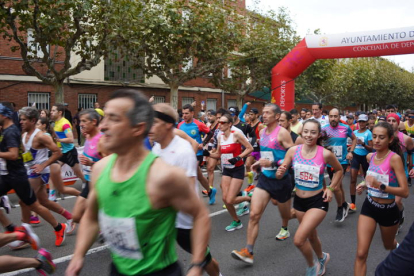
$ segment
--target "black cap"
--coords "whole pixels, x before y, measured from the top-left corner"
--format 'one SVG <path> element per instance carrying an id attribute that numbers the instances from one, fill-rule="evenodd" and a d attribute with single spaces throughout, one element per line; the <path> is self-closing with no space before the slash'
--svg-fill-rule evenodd
<path id="1" fill-rule="evenodd" d="M 251 108 L 250 111 L 251 113 L 258 114 L 259 112 L 260 111 L 256 108 Z"/>
<path id="2" fill-rule="evenodd" d="M 378 119 L 378 121 L 386 121 L 386 117 L 384 116 L 379 116 Z"/>
<path id="3" fill-rule="evenodd" d="M 351 114 L 350 114 L 346 116 L 348 119 L 354 119 L 354 116 Z"/>

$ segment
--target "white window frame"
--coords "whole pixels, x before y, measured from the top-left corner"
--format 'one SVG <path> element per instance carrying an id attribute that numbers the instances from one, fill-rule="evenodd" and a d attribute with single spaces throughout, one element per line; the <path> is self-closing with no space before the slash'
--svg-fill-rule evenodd
<path id="1" fill-rule="evenodd" d="M 212 110 L 216 111 L 217 109 L 217 99 L 213 98 L 209 99 L 207 99 L 207 103 L 206 110 Z"/>
<path id="2" fill-rule="evenodd" d="M 154 100 L 153 102 L 154 104 L 161 103 L 165 103 L 165 97 L 163 96 L 154 96 Z"/>
<path id="3" fill-rule="evenodd" d="M 237 106 L 237 100 L 233 99 L 228 99 L 227 102 L 227 108 L 231 107 L 232 106 Z"/>
<path id="4" fill-rule="evenodd" d="M 81 107 L 84 109 L 94 108 L 94 103 L 97 102 L 97 94 L 85 94 L 82 93 L 78 94 L 78 108 Z"/>
<path id="5" fill-rule="evenodd" d="M 28 106 L 33 106 L 34 103 L 36 108 L 36 109 L 41 110 L 41 109 L 45 109 L 50 110 L 50 93 L 46 92 L 28 92 Z"/>
<path id="6" fill-rule="evenodd" d="M 186 104 L 190 104 L 190 105 L 194 102 L 194 98 L 192 97 L 183 97 L 182 100 L 182 107 L 186 105 Z"/>

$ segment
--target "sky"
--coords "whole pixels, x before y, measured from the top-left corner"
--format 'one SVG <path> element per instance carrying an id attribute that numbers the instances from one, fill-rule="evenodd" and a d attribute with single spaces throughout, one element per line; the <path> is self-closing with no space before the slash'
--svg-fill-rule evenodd
<path id="1" fill-rule="evenodd" d="M 264 11 L 271 9 L 276 10 L 280 7 L 285 7 L 293 20 L 295 28 L 299 36 L 304 37 L 309 33 L 313 33 L 313 30 L 320 29 L 321 34 L 331 34 L 352 32 L 365 31 L 383 30 L 395 28 L 414 26 L 414 17 L 412 13 L 414 9 L 414 1 L 410 0 L 349 0 L 345 1 L 319 0 L 260 0 L 259 4 L 254 4 L 258 0 L 246 0 L 246 4 L 249 9 L 256 7 Z M 390 56 L 386 57 L 399 65 L 409 71 L 414 71 L 414 54 L 409 55 L 404 55 Z"/>

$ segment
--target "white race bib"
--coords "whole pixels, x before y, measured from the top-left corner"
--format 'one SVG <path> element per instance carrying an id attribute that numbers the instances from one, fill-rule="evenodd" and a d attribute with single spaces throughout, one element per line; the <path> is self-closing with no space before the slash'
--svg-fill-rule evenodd
<path id="1" fill-rule="evenodd" d="M 357 141 L 358 140 L 362 141 L 362 144 L 359 144 L 357 143 L 356 147 L 361 149 L 365 149 L 364 148 L 363 144 L 365 143 L 365 137 L 357 137 Z"/>
<path id="2" fill-rule="evenodd" d="M 320 167 L 308 165 L 300 164 L 295 164 L 294 168 L 294 172 L 295 180 L 296 184 L 305 187 L 310 188 L 314 188 L 318 187 L 319 183 L 319 179 Z"/>
<path id="3" fill-rule="evenodd" d="M 228 160 L 233 158 L 234 157 L 233 154 L 223 154 L 222 153 L 221 158 L 222 165 L 224 168 L 231 169 L 235 167 L 235 165 L 230 164 L 228 161 Z"/>
<path id="4" fill-rule="evenodd" d="M 341 146 L 333 146 L 332 149 L 333 147 L 333 152 L 338 160 L 342 160 L 343 159 L 342 155 L 343 157 L 342 149 L 343 151 L 343 147 Z"/>
<path id="5" fill-rule="evenodd" d="M 374 177 L 380 184 L 385 184 L 383 185 L 389 186 L 389 177 L 388 175 L 380 174 L 375 172 L 369 171 L 367 171 L 367 175 L 370 175 Z M 372 197 L 384 198 L 388 198 L 388 193 L 383 192 L 379 189 L 377 189 L 368 185 L 368 189 L 369 193 Z"/>
<path id="6" fill-rule="evenodd" d="M 143 258 L 143 255 L 140 247 L 136 229 L 136 223 L 134 218 L 117 218 L 106 215 L 103 211 L 99 211 L 99 222 L 101 231 L 104 237 L 106 242 L 109 246 L 111 251 L 116 254 L 122 257 L 131 259 L 140 260 Z"/>
<path id="7" fill-rule="evenodd" d="M 272 162 L 274 161 L 274 159 L 273 152 L 269 151 L 262 151 L 260 152 L 261 158 L 266 159 Z M 265 170 L 275 170 L 274 168 L 270 167 L 263 167 L 260 169 Z"/>

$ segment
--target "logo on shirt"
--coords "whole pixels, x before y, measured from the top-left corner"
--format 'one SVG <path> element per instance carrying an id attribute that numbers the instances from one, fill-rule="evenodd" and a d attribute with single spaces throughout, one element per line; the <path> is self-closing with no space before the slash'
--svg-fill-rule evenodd
<path id="1" fill-rule="evenodd" d="M 196 135 L 196 130 L 191 130 L 191 134 L 194 135 Z"/>

